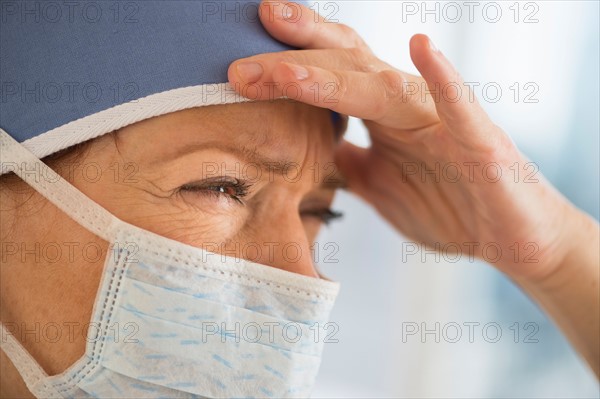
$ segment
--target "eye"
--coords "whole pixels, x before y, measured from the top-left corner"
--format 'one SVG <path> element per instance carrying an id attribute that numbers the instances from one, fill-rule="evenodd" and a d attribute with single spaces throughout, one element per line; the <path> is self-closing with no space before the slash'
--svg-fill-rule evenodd
<path id="1" fill-rule="evenodd" d="M 240 204 L 244 204 L 242 200 L 248 194 L 250 186 L 245 181 L 225 176 L 221 176 L 219 177 L 211 178 L 196 182 L 186 184 L 178 188 L 179 192 L 189 192 L 200 195 L 223 197 L 233 200 Z"/>
<path id="2" fill-rule="evenodd" d="M 301 212 L 303 216 L 313 217 L 319 219 L 323 224 L 329 225 L 332 221 L 336 221 L 341 219 L 345 215 L 341 212 L 335 211 L 328 208 L 323 209 L 319 209 Z"/>

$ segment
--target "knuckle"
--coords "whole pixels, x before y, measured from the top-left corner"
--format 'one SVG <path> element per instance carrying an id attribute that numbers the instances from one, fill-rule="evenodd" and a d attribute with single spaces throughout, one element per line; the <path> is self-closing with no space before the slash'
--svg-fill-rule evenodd
<path id="1" fill-rule="evenodd" d="M 337 23 L 336 25 L 338 26 L 340 31 L 344 34 L 349 36 L 354 35 L 356 35 L 356 33 L 353 28 L 343 23 Z"/>
<path id="2" fill-rule="evenodd" d="M 401 101 L 404 97 L 404 87 L 405 81 L 403 77 L 399 72 L 391 70 L 385 70 L 377 73 L 377 74 L 381 81 L 384 94 L 385 101 L 397 102 Z"/>
<path id="3" fill-rule="evenodd" d="M 392 70 L 385 70 L 377 73 L 377 76 L 380 80 L 382 95 L 379 101 L 373 103 L 373 113 L 376 119 L 379 119 L 385 117 L 391 108 L 404 99 L 404 92 L 403 87 L 405 82 L 401 74 Z"/>
<path id="4" fill-rule="evenodd" d="M 344 102 L 348 92 L 349 87 L 347 78 L 344 74 L 338 71 L 332 71 L 333 81 L 328 83 L 332 85 L 333 90 L 329 90 L 330 95 L 328 101 L 327 107 L 336 111 L 337 105 Z"/>
<path id="5" fill-rule="evenodd" d="M 354 47 L 346 50 L 349 54 L 351 60 L 356 67 L 359 72 L 376 72 L 378 69 L 374 62 L 374 58 L 371 52 L 367 48 L 360 46 L 362 47 Z"/>
<path id="6" fill-rule="evenodd" d="M 340 31 L 344 38 L 347 38 L 348 42 L 348 44 L 354 47 L 358 47 L 363 46 L 364 43 L 362 39 L 354 29 L 349 26 L 345 24 L 340 23 L 336 25 L 338 26 Z"/>

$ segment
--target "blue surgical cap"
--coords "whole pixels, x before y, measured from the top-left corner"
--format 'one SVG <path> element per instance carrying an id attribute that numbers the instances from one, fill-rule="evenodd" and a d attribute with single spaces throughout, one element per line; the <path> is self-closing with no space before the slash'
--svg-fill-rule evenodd
<path id="1" fill-rule="evenodd" d="M 257 54 L 292 49 L 273 38 L 265 31 L 258 17 L 258 2 L 242 0 L 230 1 L 156 1 L 72 2 L 12 1 L 1 0 L 0 5 L 1 20 L 0 35 L 0 126 L 37 156 L 42 157 L 144 119 L 192 107 L 246 101 L 226 83 L 228 65 L 236 59 Z"/>

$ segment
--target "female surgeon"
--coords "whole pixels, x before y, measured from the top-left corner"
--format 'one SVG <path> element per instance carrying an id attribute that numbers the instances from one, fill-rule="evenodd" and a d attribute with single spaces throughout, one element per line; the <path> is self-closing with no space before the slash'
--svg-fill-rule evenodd
<path id="1" fill-rule="evenodd" d="M 2 101 L 0 142 L 2 151 L 0 319 L 2 323 L 0 397 L 308 397 L 319 366 L 322 343 L 315 332 L 325 323 L 339 287 L 317 273 L 308 253 L 321 224 L 340 216 L 329 208 L 335 188 L 344 187 L 374 206 L 400 232 L 420 243 L 494 241 L 508 254 L 511 244 L 535 242 L 539 247 L 537 264 L 506 257 L 495 264 L 544 308 L 595 372 L 599 374 L 599 228 L 595 221 L 575 208 L 545 180 L 532 185 L 503 178 L 493 183 L 479 178 L 482 166 L 493 162 L 503 168 L 526 161 L 507 134 L 492 122 L 476 102 L 452 92 L 463 80 L 427 37 L 417 34 L 410 41 L 410 55 L 422 77 L 409 75 L 376 58 L 360 37 L 346 25 L 329 23 L 305 6 L 292 3 L 227 2 L 228 14 L 214 11 L 225 2 L 152 2 L 94 3 L 97 9 L 44 18 L 41 2 L 22 13 L 22 2 L 3 7 L 1 45 Z M 472 164 L 474 179 L 426 184 L 406 164 L 432 168 L 435 163 Z M 363 119 L 373 144 L 366 150 L 343 140 L 346 116 Z M 292 260 L 283 249 L 292 242 L 299 252 Z M 444 95 L 423 94 L 441 88 Z"/>

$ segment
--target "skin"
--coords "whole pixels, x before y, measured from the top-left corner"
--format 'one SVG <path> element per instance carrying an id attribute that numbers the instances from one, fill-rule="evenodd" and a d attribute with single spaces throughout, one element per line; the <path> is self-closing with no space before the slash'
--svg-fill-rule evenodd
<path id="1" fill-rule="evenodd" d="M 365 150 L 345 143 L 335 147 L 335 159 L 351 190 L 371 204 L 403 234 L 427 245 L 456 243 L 462 251 L 470 251 L 467 243 L 496 243 L 505 255 L 492 264 L 513 279 L 546 310 L 598 375 L 599 351 L 598 243 L 600 239 L 597 223 L 571 205 L 538 174 L 536 182 L 528 183 L 523 179 L 503 178 L 493 182 L 483 178 L 481 166 L 494 162 L 505 172 L 516 162 L 523 167 L 527 161 L 504 132 L 494 124 L 470 96 L 456 96 L 451 87 L 440 98 L 407 89 L 426 84 L 431 91 L 451 83 L 462 84 L 462 79 L 443 55 L 434 49 L 426 36 L 418 35 L 411 40 L 411 57 L 423 78 L 407 74 L 376 58 L 358 35 L 345 25 L 327 23 L 307 8 L 288 7 L 294 13 L 285 20 L 281 9 L 264 2 L 260 21 L 275 38 L 306 50 L 260 55 L 234 62 L 229 69 L 230 83 L 241 92 L 247 83 L 269 84 L 259 99 L 285 94 L 279 90 L 269 91 L 272 81 L 283 86 L 292 82 L 300 88 L 297 100 L 316 107 L 327 108 L 362 119 L 369 131 L 373 146 Z M 182 241 L 202 245 L 213 233 L 203 225 L 203 217 L 214 217 L 223 240 L 248 239 L 256 234 L 266 240 L 285 237 L 298 238 L 299 231 L 305 231 L 304 246 L 318 228 L 301 216 L 302 201 L 298 186 L 273 192 L 271 199 L 257 199 L 252 215 L 262 215 L 254 220 L 244 212 L 219 220 L 226 212 L 205 212 L 198 205 L 192 227 L 186 232 L 185 201 L 176 206 L 165 199 L 163 189 L 185 182 L 174 182 L 182 176 L 168 178 L 170 168 L 166 165 L 153 175 L 151 164 L 140 168 L 141 186 L 120 196 L 106 194 L 106 188 L 115 189 L 114 183 L 102 187 L 73 181 L 80 189 L 125 220 Z M 72 320 L 89 320 L 99 265 L 86 265 L 85 277 L 75 267 L 67 273 L 73 284 L 60 284 L 57 273 L 32 271 L 33 264 L 21 271 L 9 268 L 13 284 L 2 285 L 2 321 L 65 320 L 55 307 L 58 302 L 73 304 L 73 297 L 88 305 L 67 315 Z M 57 345 L 26 343 L 28 349 L 51 374 L 63 370 L 83 353 L 83 343 L 62 348 Z M 49 229 L 73 241 L 95 239 L 59 215 L 49 215 L 40 223 L 39 218 L 25 220 L 16 233 L 30 240 L 26 232 L 34 228 L 40 231 L 38 239 L 45 240 Z M 129 151 L 112 147 L 108 136 L 91 154 L 108 166 L 113 159 L 108 154 L 127 156 L 135 162 L 148 162 L 148 152 L 166 150 L 173 143 L 172 136 L 165 143 L 142 148 L 144 141 L 130 141 Z M 433 182 L 405 168 L 414 164 L 429 171 L 436 165 L 474 163 L 473 179 Z M 288 128 L 287 140 L 298 140 L 317 152 L 323 152 L 303 138 L 297 121 L 284 118 L 281 123 Z M 525 256 L 515 256 L 510 247 L 516 243 L 520 249 L 533 242 L 536 262 L 526 262 Z M 283 261 L 272 265 L 308 275 L 316 275 L 308 263 L 290 265 Z M 297 147 L 274 143 L 273 157 Z M 263 228 L 235 229 L 251 219 L 264 224 Z M 145 206 L 156 211 L 160 202 L 172 210 L 141 215 Z M 248 76 L 255 68 L 240 65 L 247 62 L 259 63 L 261 76 Z M 33 198 L 27 207 L 51 206 Z M 311 88 L 316 82 L 321 89 L 316 99 Z M 328 92 L 324 84 L 332 82 L 337 90 Z M 32 303 L 17 302 L 17 292 Z M 74 289 L 79 282 L 88 284 L 89 289 Z M 2 378 L 11 378 L 11 371 L 3 369 Z M 285 230 L 282 236 L 271 232 L 279 227 Z M 150 121 L 141 122 L 151 131 Z M 3 357 L 2 367 L 11 367 Z M 223 154 L 212 154 L 218 161 Z"/>
<path id="2" fill-rule="evenodd" d="M 194 108 L 146 120 L 93 140 L 87 147 L 82 159 L 61 159 L 49 164 L 81 191 L 122 220 L 167 237 L 215 252 L 245 258 L 270 266 L 312 277 L 319 278 L 313 263 L 310 248 L 323 222 L 322 217 L 332 201 L 335 189 L 343 183 L 331 174 L 334 151 L 342 131 L 333 128 L 329 111 L 295 102 L 282 100 L 274 102 L 259 102 Z M 15 335 L 50 376 L 65 370 L 84 354 L 86 343 L 84 325 L 89 322 L 108 243 L 88 232 L 19 180 L 0 184 L 3 241 L 39 243 L 44 247 L 50 243 L 93 243 L 103 251 L 96 262 L 90 262 L 91 255 L 76 249 L 71 260 L 65 246 L 62 261 L 50 262 L 51 255 L 21 259 L 20 254 L 7 257 L 0 270 L 0 316 L 3 323 L 24 323 L 30 331 L 34 325 L 77 323 L 71 335 L 65 327 L 58 342 L 21 333 Z M 32 397 L 9 360 L 1 351 L 0 397 Z M 277 250 L 267 251 L 269 242 L 292 243 L 301 250 L 301 258 Z M 247 181 L 247 195 L 236 200 L 231 195 L 231 182 L 236 179 Z M 84 173 L 84 165 L 97 165 L 102 172 L 99 180 Z M 258 156 L 269 159 L 270 167 L 258 175 Z M 284 176 L 282 165 L 295 165 L 303 171 L 299 176 L 295 167 Z M 249 243 L 257 244 L 263 249 L 259 255 Z M 115 162 L 122 172 L 115 178 Z"/>
<path id="3" fill-rule="evenodd" d="M 367 150 L 344 142 L 336 151 L 336 161 L 351 190 L 376 208 L 378 212 L 408 238 L 435 248 L 450 244 L 459 252 L 486 259 L 480 248 L 490 242 L 501 250 L 501 256 L 489 255 L 495 267 L 509 276 L 545 309 L 598 376 L 600 372 L 600 350 L 599 227 L 596 221 L 573 206 L 538 173 L 531 180 L 525 177 L 528 162 L 505 132 L 491 121 L 453 66 L 425 35 L 415 35 L 410 41 L 410 56 L 422 77 L 407 74 L 375 57 L 364 41 L 348 26 L 328 22 L 311 9 L 288 3 L 262 2 L 260 15 L 263 26 L 275 38 L 303 50 L 258 55 L 236 61 L 229 66 L 229 82 L 241 93 L 247 84 L 266 85 L 258 99 L 286 94 L 299 101 L 362 119 L 369 133 L 372 144 Z M 457 181 L 452 175 L 439 181 L 424 177 L 424 171 L 435 169 L 436 163 L 441 168 L 451 164 L 459 164 L 463 177 Z M 500 179 L 485 174 L 484 166 L 492 163 L 504 173 Z M 510 167 L 516 164 L 521 176 L 516 178 Z M 281 88 L 292 86 L 297 90 L 285 92 Z"/>

